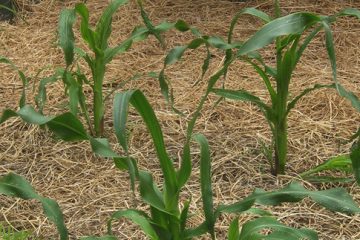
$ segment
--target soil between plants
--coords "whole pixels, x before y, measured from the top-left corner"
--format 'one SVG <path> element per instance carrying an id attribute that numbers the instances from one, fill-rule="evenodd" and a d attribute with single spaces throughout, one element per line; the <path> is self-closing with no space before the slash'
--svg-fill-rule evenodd
<path id="1" fill-rule="evenodd" d="M 261 142 L 269 143 L 271 136 L 265 120 L 256 107 L 250 104 L 226 101 L 215 107 L 216 97 L 210 96 L 194 131 L 204 133 L 209 140 L 212 153 L 213 184 L 215 203 L 231 203 L 248 195 L 256 188 L 271 190 L 278 189 L 293 180 L 300 180 L 297 174 L 314 166 L 333 156 L 348 152 L 350 145 L 340 143 L 350 137 L 359 125 L 360 117 L 347 101 L 340 97 L 332 90 L 319 90 L 303 98 L 289 116 L 289 158 L 286 175 L 275 178 L 270 174 L 267 162 L 261 152 Z M 133 195 L 130 189 L 128 174 L 117 170 L 111 160 L 94 157 L 88 143 L 64 143 L 52 138 L 49 132 L 13 118 L 0 126 L 0 176 L 12 171 L 28 179 L 40 194 L 56 200 L 64 212 L 66 224 L 73 239 L 89 235 L 104 235 L 106 231 L 106 221 L 113 211 L 129 208 L 147 209 L 137 194 Z M 14 24 L 0 23 L 0 54 L 9 58 L 30 76 L 35 76 L 39 69 L 44 68 L 40 76 L 44 77 L 52 74 L 55 68 L 65 66 L 61 51 L 56 45 L 56 29 L 59 13 L 63 7 L 73 7 L 76 1 L 54 1 L 46 0 L 30 6 L 32 11 L 22 12 L 27 22 L 18 18 Z M 146 77 L 128 83 L 122 90 L 138 88 L 142 90 L 151 102 L 162 125 L 166 143 L 170 154 L 176 162 L 181 152 L 185 134 L 186 123 L 205 89 L 206 79 L 194 88 L 193 83 L 200 78 L 204 49 L 185 53 L 185 59 L 168 68 L 166 72 L 174 90 L 176 107 L 186 114 L 184 118 L 175 114 L 162 98 L 157 80 Z M 239 2 L 208 0 L 191 1 L 187 0 L 144 1 L 144 5 L 154 23 L 182 19 L 206 34 L 226 36 L 232 16 L 243 7 L 256 7 L 272 15 L 272 1 L 255 1 Z M 360 239 L 360 216 L 349 216 L 330 212 L 305 199 L 299 203 L 264 208 L 272 211 L 282 222 L 295 227 L 307 227 L 317 231 L 321 239 Z M 173 47 L 187 43 L 191 38 L 190 34 L 181 34 L 173 31 L 166 34 L 167 49 L 162 49 L 154 38 L 135 44 L 128 53 L 119 56 L 107 67 L 106 84 L 115 86 L 135 74 L 161 70 L 165 54 Z M 333 26 L 337 57 L 339 80 L 359 96 L 360 92 L 360 21 L 345 17 Z M 44 216 L 39 203 L 0 196 L 0 222 L 11 225 L 17 229 L 29 229 L 40 239 L 57 239 L 55 228 Z M 331 70 L 321 34 L 309 47 L 297 68 L 290 89 L 292 97 L 316 83 L 331 83 Z M 161 181 L 161 175 L 151 140 L 140 117 L 133 111 L 129 117 L 131 153 L 138 161 L 141 168 L 151 171 L 157 181 Z M 283 14 L 299 11 L 310 11 L 328 15 L 346 7 L 360 8 L 360 2 L 324 0 L 316 1 L 306 0 L 302 1 L 281 1 Z M 266 100 L 267 96 L 261 81 L 249 66 L 239 63 L 230 69 L 226 87 L 236 89 L 243 88 L 252 91 Z M 21 82 L 16 73 L 4 65 L 0 65 L 0 112 L 7 108 L 16 108 L 21 92 Z M 113 20 L 113 33 L 110 44 L 114 45 L 129 35 L 134 26 L 142 24 L 136 2 L 132 2 L 119 10 Z M 194 163 L 193 174 L 182 195 L 184 199 L 192 196 L 191 211 L 194 215 L 188 223 L 194 226 L 203 221 L 199 185 L 198 147 L 194 144 L 192 148 Z M 59 82 L 50 86 L 47 93 L 49 99 L 45 114 L 64 113 L 66 100 L 63 93 L 63 85 Z M 138 227 L 127 221 L 119 221 L 114 227 L 120 239 L 146 239 Z M 243 17 L 235 31 L 237 40 L 246 40 L 262 23 L 250 17 Z M 303 181 L 304 186 L 310 189 L 326 189 L 337 186 L 345 187 L 360 204 L 360 189 L 355 183 L 341 184 L 313 184 Z M 116 150 L 121 154 L 121 149 L 116 143 L 111 124 L 112 103 L 110 98 L 106 112 L 106 133 Z M 218 239 L 225 239 L 229 223 L 235 216 L 223 215 L 218 221 L 216 227 Z M 108 1 L 88 1 L 91 17 L 91 22 L 95 23 Z M 213 58 L 208 77 L 218 69 L 223 57 L 222 53 L 213 51 Z M 273 61 L 273 48 L 269 47 L 264 52 L 269 62 Z M 28 101 L 32 103 L 33 95 L 31 86 L 28 91 Z M 248 215 L 240 215 L 241 223 L 252 218 Z M 32 77 L 30 85 L 38 83 L 39 79 Z M 79 63 L 88 72 L 84 62 Z M 111 92 L 111 86 L 105 90 Z M 198 239 L 209 239 L 205 236 Z"/>

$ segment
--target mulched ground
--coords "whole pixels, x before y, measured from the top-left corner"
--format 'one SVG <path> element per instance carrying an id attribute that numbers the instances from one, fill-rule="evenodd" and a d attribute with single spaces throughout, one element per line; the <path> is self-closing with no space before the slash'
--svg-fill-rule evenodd
<path id="1" fill-rule="evenodd" d="M 348 152 L 350 145 L 340 143 L 350 137 L 359 126 L 360 116 L 347 101 L 340 97 L 332 90 L 319 90 L 302 99 L 289 116 L 289 161 L 286 175 L 277 177 L 270 175 L 267 161 L 261 153 L 261 142 L 269 143 L 271 136 L 264 118 L 255 106 L 245 103 L 226 101 L 215 107 L 216 97 L 210 96 L 194 131 L 201 132 L 209 139 L 212 152 L 213 185 L 216 203 L 230 203 L 249 195 L 256 187 L 271 190 L 279 188 L 294 180 L 300 180 L 297 174 L 314 166 L 333 156 Z M 29 180 L 37 191 L 44 196 L 54 199 L 61 205 L 72 240 L 87 235 L 103 235 L 106 230 L 106 221 L 113 211 L 129 208 L 147 209 L 138 196 L 134 196 L 130 190 L 128 174 L 117 170 L 111 160 L 101 159 L 93 155 L 88 143 L 63 143 L 52 138 L 48 131 L 26 124 L 14 118 L 0 126 L 0 175 L 13 171 Z M 56 27 L 61 8 L 74 6 L 77 1 L 58 1 L 44 0 L 37 4 L 22 3 L 28 11 L 21 13 L 26 22 L 18 18 L 14 24 L 0 23 L 0 55 L 7 56 L 30 76 L 35 76 L 40 68 L 45 68 L 38 78 L 32 78 L 31 85 L 38 85 L 39 78 L 52 74 L 55 68 L 64 66 L 61 50 L 57 47 Z M 162 98 L 157 80 L 145 77 L 126 84 L 122 90 L 140 88 L 151 102 L 162 125 L 169 152 L 175 160 L 180 155 L 185 135 L 186 124 L 205 89 L 206 79 L 194 88 L 193 83 L 200 78 L 204 49 L 186 53 L 183 60 L 169 68 L 166 72 L 171 81 L 175 97 L 175 106 L 187 116 L 181 117 L 174 113 Z M 181 19 L 196 27 L 204 34 L 226 36 L 232 16 L 243 7 L 256 7 L 272 15 L 272 1 L 249 1 L 245 2 L 208 0 L 156 0 L 143 2 L 152 20 L 156 23 Z M 306 199 L 299 203 L 268 208 L 283 222 L 295 227 L 307 227 L 317 230 L 321 239 L 360 239 L 360 217 L 329 212 Z M 190 35 L 173 31 L 165 34 L 167 49 L 163 50 L 153 38 L 136 44 L 129 52 L 117 57 L 108 67 L 105 83 L 120 83 L 135 74 L 161 70 L 165 54 L 174 46 L 185 44 L 191 39 Z M 358 59 L 360 42 L 360 21 L 345 17 L 334 25 L 339 77 L 344 86 L 359 95 L 360 91 L 360 63 Z M 28 229 L 41 239 L 57 239 L 54 225 L 46 220 L 38 203 L 33 201 L 24 201 L 0 196 L 0 222 L 11 225 L 17 229 Z M 321 34 L 310 46 L 296 69 L 290 91 L 293 97 L 303 89 L 317 83 L 331 83 L 331 70 Z M 138 161 L 141 168 L 153 172 L 157 181 L 162 177 L 150 138 L 142 121 L 136 113 L 132 112 L 129 117 L 131 153 Z M 360 8 L 360 1 L 323 0 L 281 1 L 283 14 L 299 11 L 310 11 L 328 15 L 346 7 Z M 267 100 L 266 90 L 250 66 L 239 63 L 230 69 L 226 86 L 230 88 L 245 88 Z M 121 8 L 114 18 L 111 44 L 115 44 L 126 38 L 134 27 L 141 24 L 140 11 L 133 0 L 127 5 Z M 15 109 L 21 93 L 21 82 L 16 73 L 6 66 L 0 64 L 0 111 L 9 108 Z M 191 211 L 194 215 L 188 224 L 195 225 L 203 220 L 199 187 L 198 147 L 193 145 L 194 172 L 183 193 L 184 198 L 192 196 Z M 48 92 L 49 101 L 44 113 L 53 115 L 65 111 L 66 99 L 63 94 L 63 85 L 59 82 L 49 86 Z M 120 221 L 114 226 L 120 239 L 145 239 L 139 228 L 127 221 Z M 236 38 L 245 40 L 262 24 L 252 17 L 244 17 L 236 29 Z M 360 203 L 359 187 L 354 183 L 342 184 L 313 184 L 303 181 L 304 186 L 310 189 L 324 189 L 336 186 L 346 187 L 356 201 Z M 109 1 L 88 1 L 92 22 L 94 23 Z M 224 216 L 216 223 L 217 239 L 225 239 L 229 223 L 234 216 Z M 111 125 L 111 98 L 108 103 L 106 122 L 106 132 L 117 151 L 122 153 L 116 142 Z M 208 77 L 218 69 L 224 54 L 215 50 Z M 263 52 L 271 62 L 273 54 L 272 47 Z M 241 223 L 252 218 L 248 215 L 241 215 Z M 33 96 L 31 87 L 28 91 L 30 104 Z"/>

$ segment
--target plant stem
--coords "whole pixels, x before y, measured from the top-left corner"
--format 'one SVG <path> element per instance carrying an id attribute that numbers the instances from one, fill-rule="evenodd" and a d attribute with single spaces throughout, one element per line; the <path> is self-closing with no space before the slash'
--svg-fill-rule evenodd
<path id="1" fill-rule="evenodd" d="M 104 114 L 103 95 L 102 88 L 105 72 L 105 66 L 103 57 L 96 56 L 95 64 L 93 73 L 94 87 L 93 85 L 94 103 L 93 109 L 94 113 L 94 123 L 95 133 L 96 137 L 100 137 L 103 135 L 104 131 Z"/>
<path id="2" fill-rule="evenodd" d="M 287 121 L 286 117 L 276 123 L 274 129 L 275 137 L 274 135 L 275 141 L 275 157 L 274 161 L 275 161 L 274 175 L 280 174 L 284 174 L 287 155 Z"/>

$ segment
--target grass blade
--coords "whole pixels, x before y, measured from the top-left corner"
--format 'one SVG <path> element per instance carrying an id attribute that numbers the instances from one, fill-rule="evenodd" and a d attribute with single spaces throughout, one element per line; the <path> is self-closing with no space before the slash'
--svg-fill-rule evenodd
<path id="1" fill-rule="evenodd" d="M 240 235 L 239 228 L 239 218 L 237 218 L 233 220 L 230 225 L 228 233 L 228 240 L 239 240 Z"/>

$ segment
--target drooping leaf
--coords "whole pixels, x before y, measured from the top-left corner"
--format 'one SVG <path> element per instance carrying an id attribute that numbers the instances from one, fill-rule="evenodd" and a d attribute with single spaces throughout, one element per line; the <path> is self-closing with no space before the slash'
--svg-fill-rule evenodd
<path id="1" fill-rule="evenodd" d="M 271 217 L 262 217 L 255 220 L 249 221 L 245 223 L 242 227 L 239 238 L 237 239 L 246 240 L 260 240 L 264 239 L 279 240 L 286 240 L 290 239 L 295 240 L 317 240 L 318 238 L 316 232 L 308 229 L 297 229 L 289 227 L 279 222 L 275 219 Z M 269 230 L 270 228 L 271 233 L 265 235 L 262 231 L 266 229 Z"/>
<path id="2" fill-rule="evenodd" d="M 76 15 L 74 10 L 65 9 L 61 11 L 58 29 L 59 33 L 59 44 L 62 49 L 63 49 L 66 63 L 67 66 L 71 65 L 74 59 L 74 40 L 75 42 L 74 34 L 72 28 L 75 21 Z"/>
<path id="3" fill-rule="evenodd" d="M 47 127 L 57 136 L 61 138 L 62 140 L 67 141 L 75 141 L 88 140 L 89 138 L 87 133 L 82 123 L 73 114 L 68 112 L 69 113 L 65 113 L 53 118 L 52 120 L 47 123 Z"/>
<path id="4" fill-rule="evenodd" d="M 330 210 L 335 212 L 339 212 L 348 214 L 352 214 L 360 212 L 360 210 L 358 206 L 344 189 L 340 188 L 334 188 L 329 190 L 317 191 L 311 191 L 306 189 L 298 183 L 295 182 L 290 184 L 284 188 L 279 190 L 270 192 L 266 192 L 260 189 L 256 189 L 253 194 L 247 197 L 243 200 L 233 204 L 227 205 L 222 205 L 218 207 L 217 212 L 238 213 L 243 212 L 251 208 L 251 206 L 255 203 L 263 205 L 277 205 L 284 202 L 296 202 L 301 201 L 304 197 L 309 197 L 316 202 L 321 205 Z"/>
<path id="5" fill-rule="evenodd" d="M 113 232 L 111 231 L 112 221 L 117 220 L 121 218 L 126 218 L 130 220 L 134 223 L 138 225 L 151 240 L 160 240 L 151 224 L 151 222 L 145 213 L 137 210 L 129 209 L 127 210 L 121 210 L 114 213 L 112 215 L 108 222 L 108 233 L 109 233 Z"/>
<path id="6" fill-rule="evenodd" d="M 42 197 L 36 193 L 34 189 L 26 179 L 13 173 L 10 173 L 0 178 L 0 193 L 8 196 L 21 198 L 25 200 L 31 199 L 35 199 L 41 202 L 44 212 L 48 219 L 53 222 L 56 226 L 60 235 L 60 240 L 69 240 L 68 232 L 65 226 L 63 216 L 59 206 L 55 201 L 47 198 Z"/>

